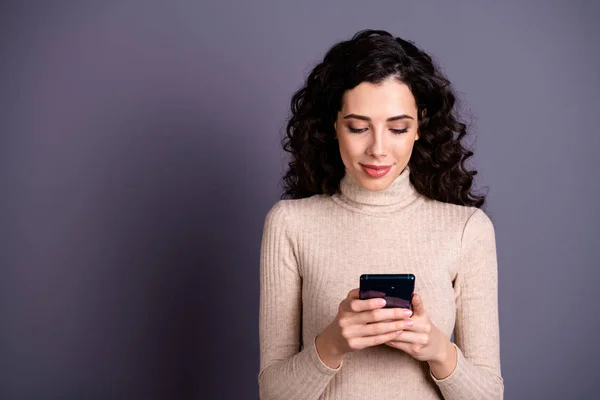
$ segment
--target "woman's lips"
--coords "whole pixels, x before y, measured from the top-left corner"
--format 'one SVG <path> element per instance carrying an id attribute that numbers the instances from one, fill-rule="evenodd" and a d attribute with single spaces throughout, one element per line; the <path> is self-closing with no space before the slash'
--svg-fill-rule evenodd
<path id="1" fill-rule="evenodd" d="M 390 165 L 386 166 L 380 165 L 367 165 L 361 164 L 361 165 L 367 174 L 372 177 L 377 178 L 385 176 L 390 170 L 392 166 Z"/>

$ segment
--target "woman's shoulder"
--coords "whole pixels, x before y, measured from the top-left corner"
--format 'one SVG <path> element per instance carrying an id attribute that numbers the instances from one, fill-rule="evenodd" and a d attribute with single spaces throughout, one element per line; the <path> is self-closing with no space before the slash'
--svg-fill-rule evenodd
<path id="1" fill-rule="evenodd" d="M 455 226 L 458 229 L 464 230 L 465 228 L 480 230 L 493 230 L 494 229 L 492 220 L 484 210 L 479 207 L 460 205 L 433 200 L 427 200 L 426 205 L 428 203 L 431 217 L 437 220 L 445 222 Z"/>
<path id="2" fill-rule="evenodd" d="M 299 199 L 280 199 L 268 210 L 266 217 L 266 223 L 269 224 L 277 223 L 282 224 L 297 224 L 306 219 L 306 217 L 320 211 L 329 204 L 331 203 L 331 197 L 326 195 L 314 195 L 310 197 Z"/>

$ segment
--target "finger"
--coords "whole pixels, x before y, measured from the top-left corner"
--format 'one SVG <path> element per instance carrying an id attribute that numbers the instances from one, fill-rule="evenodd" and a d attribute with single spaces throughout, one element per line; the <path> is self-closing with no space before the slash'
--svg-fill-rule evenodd
<path id="1" fill-rule="evenodd" d="M 412 299 L 412 308 L 414 315 L 422 315 L 426 313 L 423 302 L 422 298 L 418 293 L 414 293 Z"/>
<path id="2" fill-rule="evenodd" d="M 423 320 L 411 318 L 407 320 L 408 324 L 406 330 L 413 332 L 430 334 L 432 330 L 432 325 L 423 321 Z"/>
<path id="3" fill-rule="evenodd" d="M 409 343 L 401 342 L 393 340 L 385 343 L 387 346 L 395 348 L 403 351 L 410 354 L 410 349 L 413 345 Z"/>
<path id="4" fill-rule="evenodd" d="M 399 321 L 381 322 L 364 325 L 349 325 L 344 328 L 343 336 L 348 338 L 353 337 L 361 337 L 374 336 L 401 331 L 406 329 L 407 325 L 405 320 L 397 320 Z"/>
<path id="5" fill-rule="evenodd" d="M 429 335 L 423 333 L 415 332 L 405 330 L 396 336 L 392 341 L 396 343 L 405 343 L 411 345 L 416 345 L 414 344 L 425 346 L 429 344 Z"/>
<path id="6" fill-rule="evenodd" d="M 396 332 L 389 333 L 373 336 L 357 337 L 349 340 L 349 345 L 351 349 L 358 350 L 383 344 L 392 340 L 398 336 Z"/>
<path id="7" fill-rule="evenodd" d="M 359 288 L 354 288 L 348 293 L 347 298 L 348 299 L 358 299 L 359 297 Z"/>
<path id="8" fill-rule="evenodd" d="M 353 320 L 356 324 L 365 324 L 377 322 L 388 321 L 392 321 L 404 319 L 409 317 L 413 314 L 410 310 L 398 308 L 382 308 L 356 314 Z"/>
<path id="9" fill-rule="evenodd" d="M 386 305 L 386 301 L 381 298 L 374 298 L 372 299 L 364 300 L 354 299 L 349 301 L 349 310 L 356 313 L 378 309 L 383 307 Z"/>
<path id="10" fill-rule="evenodd" d="M 395 321 L 384 322 L 380 322 L 364 325 L 359 325 L 354 328 L 357 332 L 357 336 L 361 337 L 370 336 L 374 336 L 382 334 L 395 332 L 398 333 L 407 329 L 411 326 L 410 320 L 407 324 L 407 320 L 397 320 Z"/>

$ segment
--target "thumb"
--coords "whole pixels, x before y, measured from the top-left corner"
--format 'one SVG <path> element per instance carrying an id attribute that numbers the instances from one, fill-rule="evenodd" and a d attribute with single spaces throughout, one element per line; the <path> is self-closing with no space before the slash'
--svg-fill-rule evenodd
<path id="1" fill-rule="evenodd" d="M 412 299 L 412 308 L 413 314 L 424 314 L 425 312 L 424 306 L 422 298 L 419 294 L 415 293 L 414 292 Z"/>

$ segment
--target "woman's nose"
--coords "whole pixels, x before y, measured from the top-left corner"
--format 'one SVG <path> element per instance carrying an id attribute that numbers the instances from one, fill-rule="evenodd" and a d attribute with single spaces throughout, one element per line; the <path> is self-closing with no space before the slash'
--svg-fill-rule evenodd
<path id="1" fill-rule="evenodd" d="M 387 151 L 385 139 L 383 132 L 376 132 L 371 135 L 371 141 L 368 147 L 367 151 L 369 155 L 377 157 L 383 157 L 387 155 Z"/>

